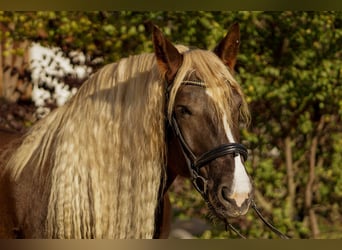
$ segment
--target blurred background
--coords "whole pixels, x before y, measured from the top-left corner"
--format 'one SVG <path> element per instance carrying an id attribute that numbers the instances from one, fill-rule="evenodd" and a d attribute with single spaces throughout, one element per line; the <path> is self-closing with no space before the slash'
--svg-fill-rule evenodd
<path id="1" fill-rule="evenodd" d="M 182 12 L 135 12 L 129 11 L 109 12 L 1 12 L 0 17 L 0 126 L 22 132 L 53 109 L 64 104 L 91 74 L 103 65 L 133 54 L 153 51 L 150 32 L 145 29 L 144 23 L 149 20 L 158 25 L 170 40 L 176 43 L 212 50 L 234 21 L 240 23 L 241 45 L 237 63 L 235 77 L 242 86 L 251 110 L 252 122 L 248 128 L 242 128 L 243 142 L 251 150 L 246 169 L 254 181 L 256 204 L 267 219 L 283 232 L 294 238 L 320 238 L 327 239 L 342 238 L 342 21 L 342 12 L 302 12 L 298 11 L 270 12 L 241 11 L 233 12 L 208 12 L 204 11 Z M 236 238 L 236 234 L 227 232 L 222 224 L 212 219 L 204 202 L 192 187 L 189 180 L 178 178 L 171 188 L 171 201 L 173 205 L 173 222 L 171 238 Z M 251 210 L 246 216 L 231 221 L 240 232 L 250 238 L 277 238 Z"/>

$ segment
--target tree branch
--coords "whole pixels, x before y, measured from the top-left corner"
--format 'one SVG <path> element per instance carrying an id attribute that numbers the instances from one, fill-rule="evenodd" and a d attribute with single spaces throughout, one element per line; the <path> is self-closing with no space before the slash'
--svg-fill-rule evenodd
<path id="1" fill-rule="evenodd" d="M 314 209 L 312 206 L 312 202 L 313 192 L 315 177 L 316 155 L 317 152 L 318 142 L 319 137 L 324 125 L 324 116 L 321 116 L 320 120 L 317 127 L 316 132 L 313 138 L 310 146 L 309 157 L 309 174 L 307 183 L 305 191 L 305 207 L 308 213 L 310 225 L 311 230 L 313 238 L 317 238 L 319 236 L 320 232 L 318 226 L 317 220 Z"/>
<path id="2" fill-rule="evenodd" d="M 287 199 L 289 211 L 288 209 L 288 217 L 293 219 L 294 215 L 294 205 L 295 201 L 296 193 L 295 194 L 296 187 L 294 179 L 294 169 L 292 153 L 291 140 L 292 139 L 288 136 L 287 136 L 284 141 L 285 147 L 285 156 L 286 164 L 287 178 L 288 194 Z"/>

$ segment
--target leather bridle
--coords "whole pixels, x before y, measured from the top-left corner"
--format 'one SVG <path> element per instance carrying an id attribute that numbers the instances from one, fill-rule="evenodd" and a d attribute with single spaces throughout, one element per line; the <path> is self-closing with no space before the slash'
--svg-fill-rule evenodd
<path id="1" fill-rule="evenodd" d="M 184 138 L 184 137 L 180 129 L 176 118 L 173 112 L 171 118 L 170 125 L 180 144 L 182 152 L 185 158 L 190 175 L 191 180 L 193 185 L 206 201 L 208 201 L 207 192 L 207 184 L 208 180 L 200 174 L 200 169 L 205 166 L 212 161 L 220 157 L 227 155 L 231 155 L 236 156 L 241 155 L 246 162 L 248 156 L 248 152 L 245 146 L 241 144 L 237 143 L 230 143 L 222 144 L 204 153 L 198 157 L 195 155 Z M 186 85 L 190 85 L 194 86 L 205 87 L 205 85 L 203 82 L 191 81 L 184 81 L 180 84 Z M 167 105 L 169 101 L 169 94 L 173 84 L 170 84 L 166 89 L 166 101 Z"/>
<path id="2" fill-rule="evenodd" d="M 185 158 L 190 175 L 192 183 L 195 188 L 202 196 L 206 202 L 209 202 L 207 192 L 208 180 L 200 174 L 200 169 L 205 166 L 212 161 L 220 157 L 227 155 L 233 155 L 234 157 L 240 155 L 243 157 L 244 161 L 246 161 L 248 156 L 248 152 L 245 146 L 241 144 L 237 143 L 230 143 L 222 144 L 204 153 L 198 157 L 195 155 L 184 138 L 179 126 L 173 110 L 173 112 L 171 115 L 171 120 L 169 123 L 180 144 L 182 152 Z M 261 220 L 275 233 L 281 238 L 286 239 L 290 238 L 288 236 L 282 233 L 270 223 L 266 221 L 259 211 L 253 199 L 252 200 L 252 207 L 255 211 Z M 181 83 L 184 85 L 190 85 L 202 87 L 206 87 L 204 83 L 199 81 L 186 81 L 186 80 Z M 233 225 L 228 222 L 228 220 L 225 220 L 226 230 L 229 228 L 242 238 L 246 238 L 238 232 Z M 166 103 L 168 106 L 169 100 L 170 92 L 174 83 L 170 83 L 166 89 Z"/>

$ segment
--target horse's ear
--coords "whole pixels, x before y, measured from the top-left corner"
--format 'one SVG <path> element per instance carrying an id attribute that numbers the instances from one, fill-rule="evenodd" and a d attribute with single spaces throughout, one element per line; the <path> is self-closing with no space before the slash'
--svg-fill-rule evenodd
<path id="1" fill-rule="evenodd" d="M 216 47 L 213 52 L 222 60 L 224 64 L 230 68 L 233 72 L 236 62 L 240 43 L 240 32 L 239 25 L 238 23 L 234 23 L 230 28 L 227 34 L 226 35 L 222 40 Z"/>
<path id="2" fill-rule="evenodd" d="M 178 70 L 181 65 L 183 60 L 183 56 L 181 55 L 173 44 L 165 38 L 161 31 L 154 25 L 152 25 L 153 33 L 153 39 L 154 49 L 159 69 L 162 74 L 165 78 L 168 83 L 172 83 L 174 79 Z"/>

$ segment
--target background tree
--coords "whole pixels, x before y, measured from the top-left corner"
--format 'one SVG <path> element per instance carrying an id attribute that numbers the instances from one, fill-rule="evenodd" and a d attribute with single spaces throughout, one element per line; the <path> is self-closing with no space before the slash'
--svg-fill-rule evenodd
<path id="1" fill-rule="evenodd" d="M 48 46 L 57 46 L 75 65 L 84 64 L 95 70 L 102 65 L 132 54 L 153 51 L 149 32 L 145 29 L 144 22 L 150 20 L 159 26 L 172 41 L 202 48 L 213 49 L 217 41 L 223 37 L 228 27 L 235 21 L 240 22 L 241 36 L 241 45 L 236 72 L 236 77 L 242 85 L 252 111 L 252 123 L 249 129 L 243 129 L 244 142 L 248 144 L 251 152 L 247 167 L 254 183 L 256 202 L 267 216 L 283 231 L 294 237 L 309 238 L 337 238 L 342 236 L 342 160 L 342 127 L 341 123 L 342 109 L 342 12 L 205 12 L 0 12 L 0 18 L 2 65 L 2 75 L 0 85 L 0 95 L 7 98 L 4 94 L 6 86 L 14 86 L 4 79 L 4 73 L 9 69 L 5 61 L 5 56 L 24 55 L 22 47 L 14 51 L 15 44 L 28 44 L 33 41 Z M 171 195 L 175 208 L 175 217 L 186 218 L 193 216 L 205 217 L 207 211 L 201 198 L 191 187 L 188 181 L 180 179 L 175 184 Z M 243 233 L 250 237 L 275 238 L 251 212 L 244 218 L 232 220 L 240 225 Z M 203 238 L 227 237 L 222 226 L 218 225 L 211 230 L 199 236 Z M 73 51 L 79 51 L 85 54 L 85 61 L 79 61 Z M 72 83 L 67 77 L 63 81 Z M 13 63 L 9 66 L 13 72 Z M 83 81 L 79 80 L 76 85 Z"/>

